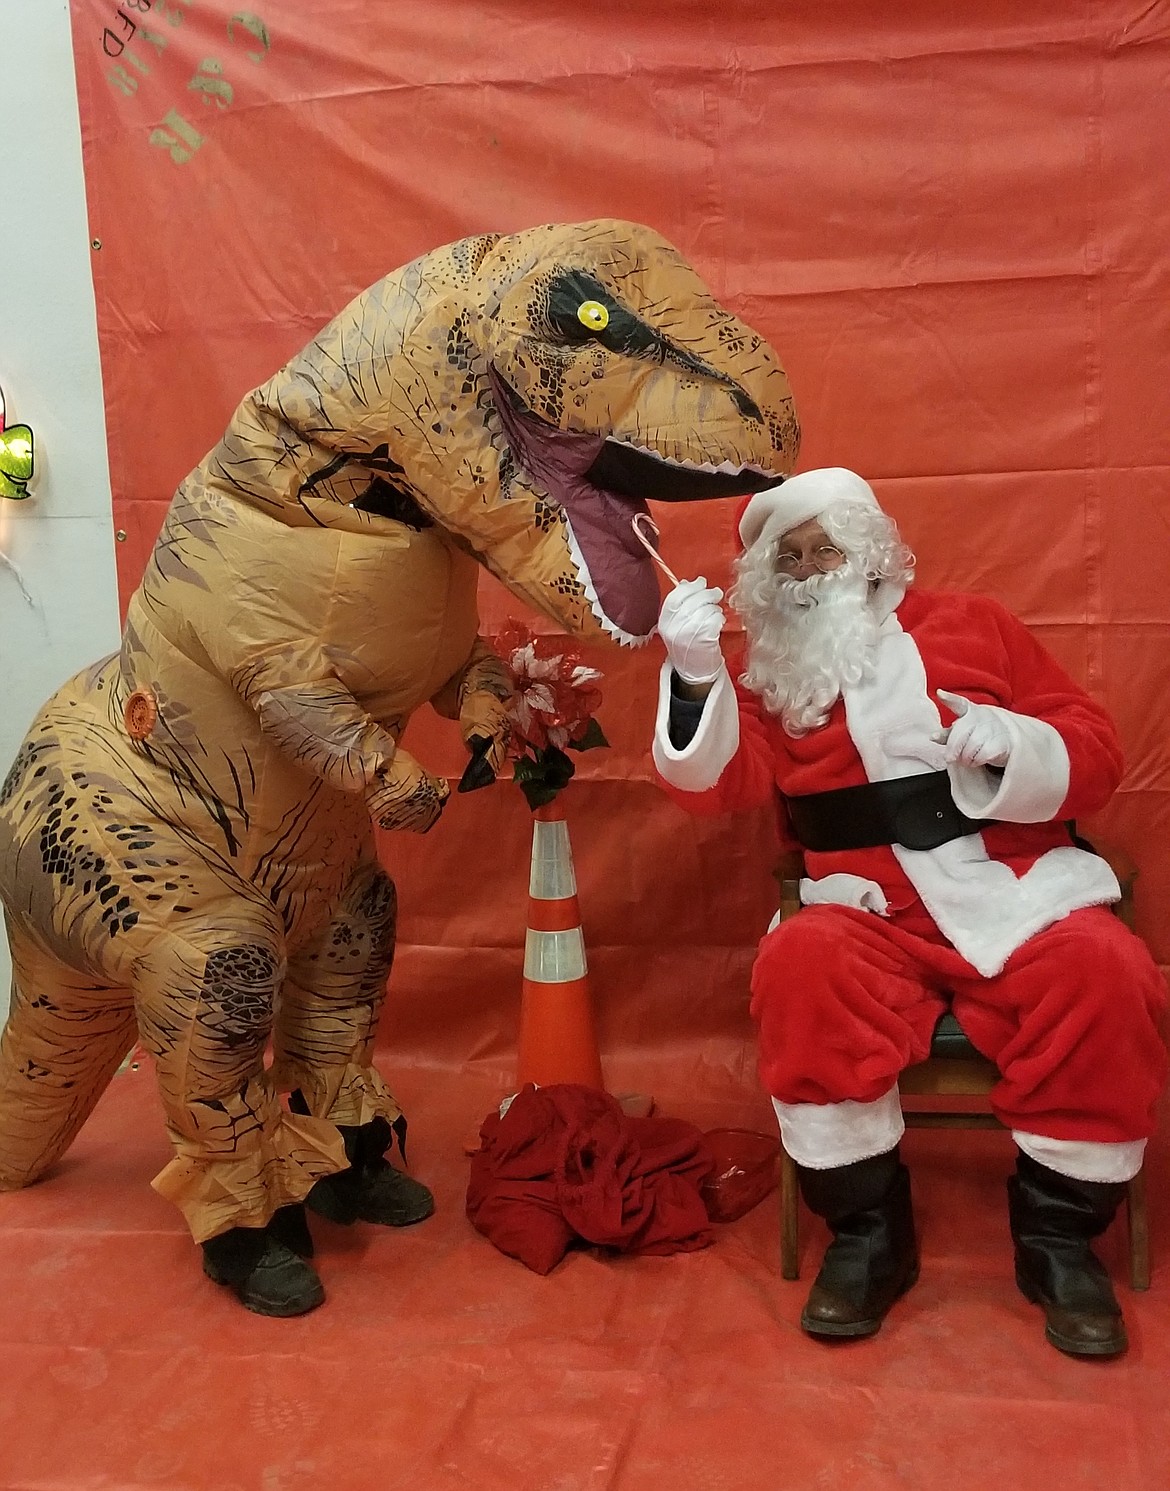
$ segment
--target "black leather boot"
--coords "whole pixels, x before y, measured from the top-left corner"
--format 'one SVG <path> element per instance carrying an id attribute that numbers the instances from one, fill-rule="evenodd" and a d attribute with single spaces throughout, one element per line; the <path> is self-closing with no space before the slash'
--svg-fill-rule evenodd
<path id="1" fill-rule="evenodd" d="M 262 1315 L 281 1318 L 301 1315 L 319 1306 L 326 1296 L 315 1268 L 274 1235 L 271 1222 L 266 1228 L 233 1228 L 202 1243 L 204 1273 L 216 1283 L 230 1287 L 247 1309 Z M 285 1207 L 286 1212 L 301 1209 Z"/>
<path id="2" fill-rule="evenodd" d="M 396 1227 L 414 1224 L 430 1216 L 434 1210 L 434 1199 L 428 1188 L 387 1161 L 384 1155 L 393 1138 L 393 1129 L 386 1119 L 380 1117 L 358 1127 L 338 1126 L 350 1164 L 348 1169 L 318 1180 L 306 1198 L 306 1206 L 329 1220 L 345 1224 L 360 1221 Z"/>
<path id="3" fill-rule="evenodd" d="M 1127 1350 L 1128 1340 L 1122 1315 L 1106 1270 L 1089 1246 L 1109 1225 L 1126 1190 L 1125 1184 L 1076 1180 L 1053 1171 L 1021 1152 L 1018 1156 L 1016 1174 L 1008 1179 L 1009 1212 L 1015 1255 L 1017 1284 L 1028 1301 L 1042 1305 L 1046 1316 L 1045 1337 L 1060 1350 L 1073 1356 L 1115 1356 Z"/>
<path id="4" fill-rule="evenodd" d="M 890 1307 L 918 1279 L 919 1263 L 911 1203 L 909 1174 L 896 1149 L 885 1154 L 832 1169 L 818 1170 L 799 1167 L 800 1190 L 811 1211 L 824 1218 L 834 1234 L 801 1316 L 801 1327 L 812 1336 L 834 1338 L 864 1337 L 876 1333 Z"/>

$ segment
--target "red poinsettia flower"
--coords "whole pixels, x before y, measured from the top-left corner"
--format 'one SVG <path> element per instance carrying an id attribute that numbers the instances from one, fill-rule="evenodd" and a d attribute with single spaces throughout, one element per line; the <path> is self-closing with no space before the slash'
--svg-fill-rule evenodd
<path id="1" fill-rule="evenodd" d="M 562 638 L 534 635 L 524 624 L 509 620 L 497 639 L 498 650 L 513 672 L 516 690 L 511 710 L 512 734 L 511 754 L 516 758 L 553 747 L 560 751 L 584 738 L 603 695 L 596 685 L 603 674 L 582 664 L 579 653 Z"/>

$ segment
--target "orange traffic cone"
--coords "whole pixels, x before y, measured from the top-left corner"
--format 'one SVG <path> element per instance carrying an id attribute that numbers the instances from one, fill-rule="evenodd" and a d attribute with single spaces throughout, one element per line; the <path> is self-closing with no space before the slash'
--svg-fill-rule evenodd
<path id="1" fill-rule="evenodd" d="M 576 1083 L 602 1089 L 603 1079 L 590 999 L 586 957 L 568 827 L 561 808 L 554 802 L 534 810 L 528 925 L 526 938 L 517 1064 L 517 1084 Z"/>

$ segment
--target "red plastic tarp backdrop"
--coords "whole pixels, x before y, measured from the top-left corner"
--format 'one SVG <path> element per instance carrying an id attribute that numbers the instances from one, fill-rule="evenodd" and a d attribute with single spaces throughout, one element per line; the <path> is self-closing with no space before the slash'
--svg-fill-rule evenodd
<path id="1" fill-rule="evenodd" d="M 246 12 L 225 0 L 72 0 L 122 589 L 135 587 L 174 486 L 215 440 L 240 395 L 268 376 L 358 291 L 418 253 L 468 233 L 611 215 L 649 222 L 677 243 L 724 301 L 771 340 L 789 369 L 805 429 L 801 466 L 848 464 L 872 479 L 918 554 L 922 584 L 977 589 L 1006 601 L 1119 719 L 1130 763 L 1122 792 L 1094 829 L 1137 857 L 1140 926 L 1162 964 L 1170 960 L 1170 564 L 1170 378 L 1166 378 L 1170 219 L 1163 146 L 1170 133 L 1170 12 L 1138 1 L 862 4 L 620 3 L 259 0 Z M 746 983 L 754 945 L 774 907 L 767 815 L 699 824 L 657 794 L 647 760 L 658 652 L 645 653 L 596 659 L 608 674 L 602 720 L 615 748 L 586 757 L 567 799 L 604 1047 L 737 1074 L 750 1062 Z M 509 1061 L 524 927 L 529 817 L 518 790 L 504 785 L 453 802 L 428 839 L 400 836 L 383 847 L 404 902 L 391 1035 L 415 1059 Z M 676 572 L 723 580 L 731 550 L 732 503 L 660 510 L 664 551 Z M 431 766 L 457 775 L 463 760 L 451 727 L 418 717 L 411 743 Z M 485 576 L 482 608 L 488 628 L 521 608 Z"/>

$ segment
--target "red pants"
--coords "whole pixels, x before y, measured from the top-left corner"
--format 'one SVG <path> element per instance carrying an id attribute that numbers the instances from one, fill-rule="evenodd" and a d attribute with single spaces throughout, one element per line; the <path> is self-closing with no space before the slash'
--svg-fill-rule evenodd
<path id="1" fill-rule="evenodd" d="M 752 976 L 752 1012 L 759 1029 L 761 1079 L 768 1092 L 784 1103 L 872 1102 L 890 1089 L 904 1067 L 926 1057 L 935 1021 L 948 1001 L 972 1043 L 998 1065 L 1002 1077 L 991 1094 L 992 1109 L 1007 1127 L 1059 1139 L 1123 1142 L 1147 1138 L 1154 1128 L 1154 1105 L 1166 1077 L 1168 1057 L 1158 1028 L 1167 990 L 1144 944 L 1104 907 L 1076 911 L 1023 943 L 996 977 L 984 978 L 947 943 L 913 935 L 874 914 L 840 906 L 808 906 L 762 940 Z"/>

